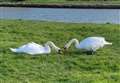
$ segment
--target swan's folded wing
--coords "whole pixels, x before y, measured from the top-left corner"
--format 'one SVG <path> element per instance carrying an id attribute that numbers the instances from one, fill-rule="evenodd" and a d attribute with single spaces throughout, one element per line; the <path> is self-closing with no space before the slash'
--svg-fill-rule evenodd
<path id="1" fill-rule="evenodd" d="M 21 47 L 15 49 L 11 48 L 9 49 L 13 52 L 20 53 L 25 53 L 33 55 L 38 54 L 50 53 L 51 49 L 50 51 L 50 48 L 47 48 L 43 46 L 33 42 L 26 44 L 21 46 Z"/>

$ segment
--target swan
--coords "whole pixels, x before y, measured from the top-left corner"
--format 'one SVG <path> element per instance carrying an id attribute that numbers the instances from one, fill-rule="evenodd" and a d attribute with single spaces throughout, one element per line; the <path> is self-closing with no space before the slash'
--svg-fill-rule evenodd
<path id="1" fill-rule="evenodd" d="M 17 48 L 10 48 L 11 51 L 17 53 L 26 53 L 31 55 L 40 54 L 47 54 L 51 53 L 51 48 L 49 47 L 51 47 L 59 53 L 61 53 L 61 49 L 54 44 L 53 42 L 49 41 L 47 43 L 46 42 L 44 46 L 43 46 L 33 42 L 28 43 Z"/>
<path id="2" fill-rule="evenodd" d="M 106 41 L 104 37 L 88 37 L 80 42 L 75 38 L 69 41 L 64 47 L 64 49 L 68 49 L 71 45 L 73 43 L 74 43 L 76 48 L 79 49 L 81 49 L 85 51 L 90 54 L 92 54 L 97 50 L 104 47 L 104 45 L 112 45 L 112 43 Z"/>

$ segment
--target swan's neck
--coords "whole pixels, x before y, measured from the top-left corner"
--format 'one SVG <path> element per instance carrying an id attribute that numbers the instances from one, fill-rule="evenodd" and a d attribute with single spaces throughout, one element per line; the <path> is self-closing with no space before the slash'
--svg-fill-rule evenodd
<path id="1" fill-rule="evenodd" d="M 69 41 L 65 46 L 67 48 L 69 48 L 70 47 L 72 43 L 74 43 L 76 48 L 77 48 L 78 45 L 79 47 L 79 41 L 77 39 L 73 39 Z"/>
<path id="2" fill-rule="evenodd" d="M 49 41 L 48 41 L 45 45 L 49 47 L 51 47 L 58 52 L 60 49 L 60 48 L 56 46 L 53 42 Z"/>
<path id="3" fill-rule="evenodd" d="M 51 52 L 51 50 L 50 46 L 45 44 L 45 51 L 49 53 Z"/>

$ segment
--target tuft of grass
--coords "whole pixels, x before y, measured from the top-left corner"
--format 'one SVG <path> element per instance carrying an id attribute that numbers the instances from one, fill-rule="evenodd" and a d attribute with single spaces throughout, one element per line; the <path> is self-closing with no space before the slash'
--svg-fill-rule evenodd
<path id="1" fill-rule="evenodd" d="M 13 20 L 0 20 L 0 73 L 0 82 L 7 83 L 60 83 L 120 83 L 120 25 L 114 24 L 91 24 L 81 23 L 83 24 L 75 23 L 69 23 L 47 22 L 35 21 Z M 112 42 L 114 44 L 111 46 L 107 46 L 102 49 L 98 50 L 95 55 L 87 55 L 74 48 L 74 46 L 72 46 L 68 52 L 64 54 L 56 54 L 56 52 L 52 52 L 52 53 L 48 55 L 42 54 L 44 55 L 39 55 L 33 56 L 25 54 L 19 54 L 13 53 L 8 49 L 11 47 L 17 47 L 32 41 L 37 43 L 39 44 L 43 44 L 48 41 L 50 40 L 54 42 L 58 46 L 62 48 L 70 39 L 75 38 L 76 38 L 80 40 L 90 36 L 101 36 L 105 37 L 108 41 Z"/>

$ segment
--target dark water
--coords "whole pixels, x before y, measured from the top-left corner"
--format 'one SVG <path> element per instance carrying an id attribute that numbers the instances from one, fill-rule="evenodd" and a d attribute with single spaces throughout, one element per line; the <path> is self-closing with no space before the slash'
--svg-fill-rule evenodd
<path id="1" fill-rule="evenodd" d="M 0 18 L 5 19 L 19 19 L 34 20 L 49 21 L 66 22 L 81 23 L 81 22 L 84 23 L 108 23 L 106 22 L 120 24 L 120 9 L 60 9 L 44 8 L 17 8 L 9 7 L 11 8 L 7 7 L 0 7 Z"/>

